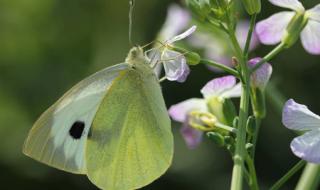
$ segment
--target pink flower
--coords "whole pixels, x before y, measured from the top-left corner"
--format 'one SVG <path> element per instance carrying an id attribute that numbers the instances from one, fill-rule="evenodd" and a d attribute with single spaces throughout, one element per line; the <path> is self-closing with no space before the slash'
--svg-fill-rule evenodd
<path id="1" fill-rule="evenodd" d="M 290 22 L 294 17 L 295 15 L 299 14 L 303 16 L 303 19 L 307 19 L 307 23 L 301 32 L 300 36 L 303 46 L 306 50 L 308 52 L 312 54 L 320 54 L 320 4 L 311 9 L 306 11 L 302 4 L 297 0 L 268 0 L 274 5 L 290 9 L 293 11 L 285 11 L 277 13 L 273 15 L 266 19 L 259 22 L 256 27 L 256 31 L 261 42 L 268 45 L 273 45 L 279 43 L 284 38 L 285 32 Z"/>
<path id="2" fill-rule="evenodd" d="M 283 109 L 282 119 L 282 123 L 288 128 L 294 130 L 305 132 L 304 134 L 300 136 L 293 139 L 290 146 L 293 153 L 297 156 L 309 162 L 320 163 L 320 148 L 319 150 L 320 142 L 320 116 L 315 114 L 309 110 L 307 106 L 300 104 L 296 103 L 294 100 L 290 99 L 286 103 Z"/>
<path id="3" fill-rule="evenodd" d="M 205 112 L 209 112 L 207 106 L 207 101 L 214 97 L 224 98 L 239 97 L 241 93 L 241 88 L 240 84 L 236 84 L 236 78 L 233 76 L 227 76 L 223 77 L 217 78 L 208 82 L 201 90 L 201 92 L 204 98 L 192 98 L 171 106 L 169 110 L 169 114 L 172 119 L 183 124 L 183 125 L 180 131 L 187 145 L 191 149 L 196 148 L 200 144 L 203 134 L 203 132 L 193 128 L 189 125 L 189 121 L 190 113 L 194 111 Z"/>

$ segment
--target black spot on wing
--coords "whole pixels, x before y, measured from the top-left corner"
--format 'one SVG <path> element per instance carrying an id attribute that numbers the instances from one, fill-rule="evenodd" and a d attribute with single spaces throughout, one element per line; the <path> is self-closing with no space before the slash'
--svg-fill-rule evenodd
<path id="1" fill-rule="evenodd" d="M 70 136 L 74 138 L 75 139 L 80 139 L 83 133 L 85 127 L 85 123 L 81 121 L 77 121 L 75 122 L 74 122 L 69 131 Z"/>

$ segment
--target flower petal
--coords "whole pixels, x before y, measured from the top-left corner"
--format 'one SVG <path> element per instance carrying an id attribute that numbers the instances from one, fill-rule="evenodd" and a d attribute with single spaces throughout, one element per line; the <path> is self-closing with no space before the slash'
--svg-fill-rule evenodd
<path id="1" fill-rule="evenodd" d="M 207 111 L 207 107 L 206 102 L 204 99 L 196 98 L 192 98 L 171 106 L 169 109 L 169 114 L 173 120 L 180 122 L 184 122 L 187 120 L 188 114 L 191 111 L 201 111 L 205 112 Z"/>
<path id="2" fill-rule="evenodd" d="M 201 90 L 201 92 L 205 98 L 216 97 L 220 96 L 223 93 L 228 90 L 232 89 L 232 87 L 234 87 L 236 83 L 236 79 L 234 76 L 228 75 L 230 76 L 226 76 L 214 79 L 208 82 Z"/>
<path id="3" fill-rule="evenodd" d="M 239 83 L 237 84 L 231 88 L 223 92 L 220 96 L 220 97 L 225 98 L 234 98 L 239 97 L 241 96 L 242 88 L 241 83 Z"/>
<path id="4" fill-rule="evenodd" d="M 307 106 L 300 104 L 296 103 L 293 99 L 289 99 L 285 104 L 282 115 L 282 122 L 287 128 L 295 130 L 299 130 L 303 131 L 308 130 L 320 129 L 320 116 L 317 115 L 310 111 Z"/>
<path id="5" fill-rule="evenodd" d="M 189 149 L 194 149 L 201 143 L 203 136 L 203 132 L 195 129 L 189 126 L 187 122 L 189 122 L 187 121 L 185 122 L 184 122 L 183 126 L 180 130 L 180 132 L 182 135 Z"/>
<path id="6" fill-rule="evenodd" d="M 320 129 L 316 129 L 318 130 L 313 130 L 306 133 L 301 136 L 294 138 L 290 146 L 294 154 L 300 158 L 309 162 L 316 163 L 320 163 L 320 148 L 319 150 L 320 142 Z"/>
<path id="7" fill-rule="evenodd" d="M 319 55 L 320 53 L 320 22 L 315 21 L 313 20 L 309 20 L 307 24 L 301 33 L 301 39 L 303 46 L 306 50 L 308 52 L 311 54 Z"/>
<path id="8" fill-rule="evenodd" d="M 161 59 L 163 62 L 165 72 L 167 80 L 173 81 L 184 82 L 187 78 L 188 74 L 189 76 L 190 71 L 189 67 L 186 62 L 186 57 L 185 59 L 184 55 L 179 52 L 174 51 L 166 49 L 165 49 L 162 54 Z"/>
<path id="9" fill-rule="evenodd" d="M 294 15 L 296 13 L 292 12 L 281 12 L 273 15 L 268 18 L 257 23 L 256 30 L 258 36 L 260 41 L 264 44 L 273 45 L 279 43 L 284 34 L 284 32 L 290 21 Z"/>
<path id="10" fill-rule="evenodd" d="M 247 21 L 239 21 L 236 28 L 236 36 L 242 49 L 244 49 L 246 42 L 247 36 L 249 29 L 250 23 Z M 257 47 L 259 43 L 257 35 L 255 31 L 255 29 L 252 34 L 252 36 L 250 44 L 250 50 L 252 50 Z"/>
<path id="11" fill-rule="evenodd" d="M 318 4 L 318 5 L 307 11 L 306 12 L 306 13 L 309 17 L 310 19 L 320 22 L 320 4 Z"/>
<path id="12" fill-rule="evenodd" d="M 268 1 L 275 5 L 281 7 L 286 8 L 299 12 L 304 12 L 305 9 L 304 8 L 302 4 L 297 0 L 270 0 Z"/>
<path id="13" fill-rule="evenodd" d="M 254 87 L 262 89 L 262 90 L 265 89 L 266 86 L 271 76 L 272 72 L 272 67 L 269 63 L 265 63 L 251 75 L 251 85 Z M 248 64 L 250 68 L 253 68 L 258 62 L 262 60 L 261 58 L 257 57 L 258 58 L 254 58 L 250 60 L 249 60 Z"/>
<path id="14" fill-rule="evenodd" d="M 175 36 L 172 38 L 166 41 L 166 43 L 171 44 L 175 42 L 183 39 L 187 37 L 193 33 L 196 29 L 197 28 L 195 25 L 193 26 L 184 32 L 176 36 Z"/>
<path id="15" fill-rule="evenodd" d="M 169 6 L 166 19 L 162 28 L 159 34 L 160 40 L 166 40 L 176 35 L 180 32 L 187 27 L 188 23 L 189 22 L 191 18 L 189 12 L 178 5 L 177 4 L 173 4 Z"/>

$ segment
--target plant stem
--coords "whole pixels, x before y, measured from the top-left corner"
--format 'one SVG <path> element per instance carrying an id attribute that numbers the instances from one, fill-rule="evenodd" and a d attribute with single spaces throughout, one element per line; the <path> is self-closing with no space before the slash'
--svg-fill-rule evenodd
<path id="1" fill-rule="evenodd" d="M 253 15 L 252 16 L 250 20 L 250 25 L 249 30 L 247 36 L 246 42 L 244 50 L 244 55 L 246 58 L 247 60 L 248 56 L 250 47 L 252 36 L 254 29 L 256 19 L 257 15 L 255 14 Z"/>
<path id="2" fill-rule="evenodd" d="M 211 66 L 224 70 L 224 71 L 229 73 L 237 77 L 239 76 L 239 75 L 238 71 L 235 70 L 227 66 L 220 63 L 215 62 L 210 60 L 205 59 L 201 59 L 199 63 L 202 64 L 208 65 Z"/>
<path id="3" fill-rule="evenodd" d="M 298 171 L 307 163 L 303 160 L 301 160 L 295 165 L 282 177 L 269 189 L 272 190 L 277 190 L 285 183 Z"/>
<path id="4" fill-rule="evenodd" d="M 231 190 L 241 190 L 243 185 L 244 162 L 247 153 L 245 148 L 246 138 L 246 124 L 249 110 L 250 90 L 249 75 L 249 71 L 246 62 L 247 62 L 244 56 L 240 46 L 237 40 L 233 29 L 229 33 L 232 44 L 233 44 L 236 55 L 239 60 L 241 70 L 242 88 L 242 93 L 240 103 L 239 117 L 237 137 L 235 148 L 235 152 L 233 160 L 234 160 L 234 164 L 232 173 Z"/>
<path id="5" fill-rule="evenodd" d="M 265 63 L 270 60 L 285 48 L 287 46 L 283 43 L 281 43 L 277 46 L 263 58 L 262 59 L 261 61 L 256 64 L 254 68 L 252 68 L 250 72 L 251 72 L 251 73 L 255 71 L 261 66 Z"/>
<path id="6" fill-rule="evenodd" d="M 247 155 L 246 158 L 246 163 L 247 163 L 250 175 L 250 179 L 249 184 L 251 190 L 259 190 L 258 182 L 257 181 L 256 172 L 253 160 L 251 159 L 250 155 Z"/>
<path id="7" fill-rule="evenodd" d="M 296 190 L 316 190 L 319 184 L 320 174 L 320 165 L 315 164 L 311 163 L 308 163 L 305 168 L 296 187 Z"/>

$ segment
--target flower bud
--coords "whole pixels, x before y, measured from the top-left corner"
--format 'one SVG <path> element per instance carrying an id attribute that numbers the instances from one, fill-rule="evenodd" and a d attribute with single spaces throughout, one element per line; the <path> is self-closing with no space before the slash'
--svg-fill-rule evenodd
<path id="1" fill-rule="evenodd" d="M 216 144 L 221 147 L 225 145 L 224 137 L 219 133 L 217 132 L 208 132 L 207 135 L 207 137 L 211 140 Z"/>
<path id="2" fill-rule="evenodd" d="M 209 0 L 186 0 L 186 5 L 188 6 L 192 13 L 194 15 L 200 20 L 202 21 L 205 20 L 211 11 L 211 8 Z"/>
<path id="3" fill-rule="evenodd" d="M 301 32 L 307 23 L 308 21 L 308 17 L 303 13 L 296 13 L 296 15 L 292 18 L 287 27 L 283 36 L 282 41 L 286 46 L 288 48 L 292 46 L 298 39 L 300 35 Z"/>
<path id="4" fill-rule="evenodd" d="M 247 133 L 251 135 L 252 135 L 254 134 L 256 130 L 256 126 L 255 119 L 253 116 L 250 116 L 247 121 L 246 128 Z"/>
<path id="5" fill-rule="evenodd" d="M 248 152 L 251 152 L 253 148 L 253 144 L 251 143 L 246 143 L 245 147 Z"/>
<path id="6" fill-rule="evenodd" d="M 242 0 L 242 2 L 248 14 L 251 15 L 259 13 L 261 10 L 261 0 Z"/>

